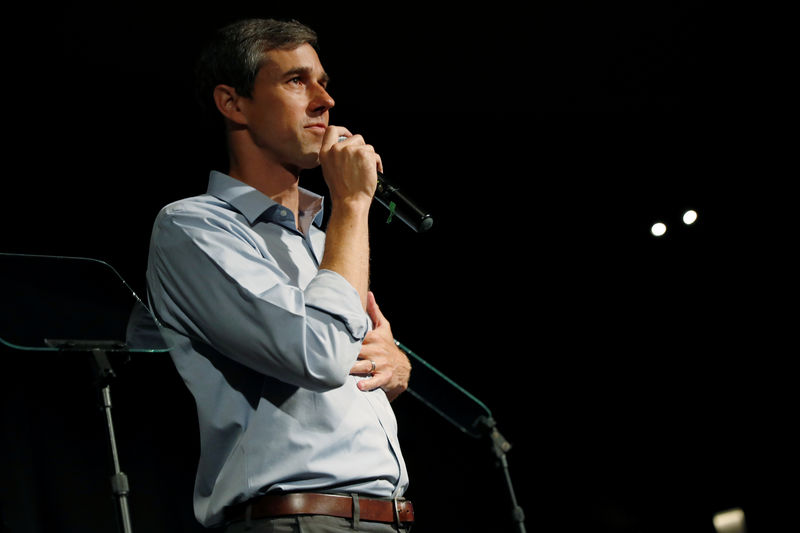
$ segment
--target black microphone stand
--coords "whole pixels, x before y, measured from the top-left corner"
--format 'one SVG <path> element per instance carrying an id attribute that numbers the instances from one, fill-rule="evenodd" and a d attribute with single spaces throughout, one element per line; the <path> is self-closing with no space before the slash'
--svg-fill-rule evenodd
<path id="1" fill-rule="evenodd" d="M 517 525 L 520 533 L 526 533 L 524 512 L 518 504 L 514 488 L 511 479 L 506 453 L 511 449 L 511 445 L 499 431 L 495 421 L 491 416 L 482 416 L 477 418 L 474 424 L 478 426 L 483 433 L 488 434 L 492 450 L 498 460 L 498 466 L 502 469 L 512 504 L 512 518 Z"/>
<path id="2" fill-rule="evenodd" d="M 96 386 L 99 392 L 101 407 L 105 415 L 106 429 L 112 474 L 110 478 L 112 492 L 116 501 L 118 527 L 122 533 L 133 533 L 131 515 L 128 499 L 130 488 L 127 476 L 121 469 L 112 415 L 112 407 L 110 387 L 116 376 L 107 354 L 108 350 L 124 350 L 124 346 L 116 341 L 87 341 L 55 340 L 45 339 L 46 344 L 61 351 L 91 353 Z"/>
<path id="3" fill-rule="evenodd" d="M 92 350 L 97 380 L 97 385 L 100 389 L 103 410 L 105 414 L 107 432 L 112 470 L 111 483 L 112 491 L 117 501 L 118 516 L 120 527 L 123 533 L 132 533 L 131 517 L 128 502 L 129 486 L 128 479 L 125 473 L 121 471 L 111 411 L 112 407 L 110 392 L 110 383 L 116 376 L 110 364 L 105 350 L 96 348 Z"/>

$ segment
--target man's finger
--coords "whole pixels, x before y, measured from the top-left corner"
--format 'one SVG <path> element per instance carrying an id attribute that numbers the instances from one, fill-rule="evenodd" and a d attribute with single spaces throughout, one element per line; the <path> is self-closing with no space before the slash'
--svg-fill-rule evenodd
<path id="1" fill-rule="evenodd" d="M 350 373 L 353 374 L 369 374 L 375 372 L 377 368 L 377 364 L 373 360 L 367 359 L 359 359 L 352 367 Z"/>
<path id="2" fill-rule="evenodd" d="M 369 290 L 367 297 L 367 312 L 375 327 L 384 321 L 384 317 L 376 301 L 374 294 Z"/>
<path id="3" fill-rule="evenodd" d="M 371 390 L 382 387 L 390 381 L 391 375 L 389 374 L 378 373 L 371 377 L 358 381 L 358 388 L 363 391 Z"/>
<path id="4" fill-rule="evenodd" d="M 332 146 L 338 142 L 340 137 L 351 137 L 352 135 L 347 128 L 339 126 L 329 125 L 323 136 L 321 147 L 323 151 L 329 150 Z"/>

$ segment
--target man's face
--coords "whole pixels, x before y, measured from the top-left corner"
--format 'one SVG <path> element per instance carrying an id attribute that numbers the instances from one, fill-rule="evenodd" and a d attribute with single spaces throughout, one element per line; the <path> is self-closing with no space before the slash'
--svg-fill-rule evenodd
<path id="1" fill-rule="evenodd" d="M 314 49 L 308 43 L 291 50 L 273 50 L 267 53 L 267 60 L 260 69 L 256 77 L 252 98 L 244 100 L 242 104 L 247 120 L 247 126 L 256 144 L 272 159 L 286 168 L 298 172 L 303 169 L 312 168 L 318 165 L 322 138 L 329 121 L 329 110 L 335 103 L 326 90 L 328 78 Z"/>

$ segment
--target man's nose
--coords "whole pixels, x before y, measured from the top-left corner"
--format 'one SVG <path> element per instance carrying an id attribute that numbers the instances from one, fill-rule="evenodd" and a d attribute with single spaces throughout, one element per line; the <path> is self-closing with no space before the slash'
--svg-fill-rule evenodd
<path id="1" fill-rule="evenodd" d="M 319 84 L 311 103 L 312 110 L 319 113 L 323 113 L 331 108 L 335 105 L 335 101 L 333 99 L 324 87 Z"/>

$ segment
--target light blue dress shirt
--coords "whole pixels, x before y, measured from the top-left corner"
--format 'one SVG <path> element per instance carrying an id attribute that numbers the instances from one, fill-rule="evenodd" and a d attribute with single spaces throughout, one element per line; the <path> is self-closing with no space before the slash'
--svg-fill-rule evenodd
<path id="1" fill-rule="evenodd" d="M 363 309 L 358 293 L 339 273 L 318 269 L 324 247 L 324 232 L 318 228 L 322 218 L 322 197 L 301 189 L 300 222 L 303 232 L 297 231 L 293 213 L 253 188 L 223 173 L 211 172 L 207 194 L 174 202 L 161 210 L 153 227 L 147 273 L 149 299 L 167 340 L 174 346 L 170 353 L 178 371 L 197 402 L 201 449 L 194 494 L 194 509 L 197 520 L 208 527 L 222 523 L 224 507 L 269 491 L 318 491 L 352 493 L 386 498 L 401 497 L 409 482 L 398 441 L 396 418 L 382 389 L 362 393 L 356 386 L 359 377 L 348 375 L 371 323 Z"/>

